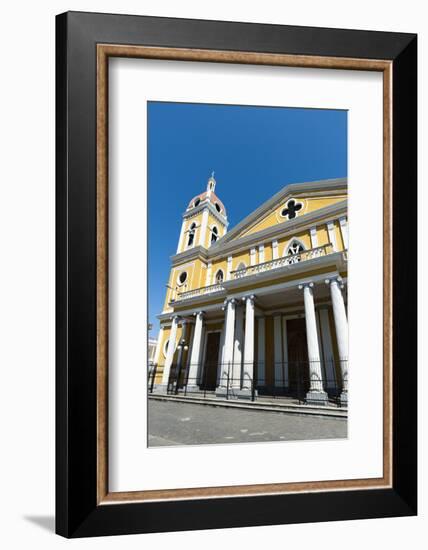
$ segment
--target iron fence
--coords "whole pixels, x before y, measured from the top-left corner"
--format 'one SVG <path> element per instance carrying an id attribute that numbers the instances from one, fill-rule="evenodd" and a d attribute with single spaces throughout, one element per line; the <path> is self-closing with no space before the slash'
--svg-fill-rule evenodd
<path id="1" fill-rule="evenodd" d="M 326 361 L 295 361 L 277 362 L 267 365 L 263 362 L 255 361 L 251 363 L 220 363 L 200 365 L 179 365 L 175 364 L 171 366 L 167 384 L 156 381 L 159 370 L 157 365 L 150 366 L 148 376 L 148 390 L 149 394 L 161 389 L 172 395 L 195 395 L 201 397 L 219 396 L 227 399 L 246 398 L 254 402 L 257 398 L 270 399 L 283 399 L 299 403 L 327 403 L 341 407 L 347 404 L 347 359 Z"/>

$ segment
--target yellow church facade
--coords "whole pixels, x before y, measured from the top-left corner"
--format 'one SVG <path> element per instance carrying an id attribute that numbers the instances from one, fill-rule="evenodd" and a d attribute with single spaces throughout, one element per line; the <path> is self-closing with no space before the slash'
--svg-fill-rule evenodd
<path id="1" fill-rule="evenodd" d="M 151 389 L 157 391 L 211 392 L 219 397 L 253 399 L 259 396 L 304 396 L 305 403 L 323 405 L 334 399 L 346 406 L 348 399 L 348 337 L 346 293 L 348 250 L 347 179 L 336 179 L 287 185 L 229 231 L 226 207 L 215 193 L 216 181 L 213 175 L 209 179 L 205 191 L 191 200 L 184 213 L 176 252 L 171 258 L 171 267 L 163 311 L 158 317 L 161 325 L 154 360 Z"/>

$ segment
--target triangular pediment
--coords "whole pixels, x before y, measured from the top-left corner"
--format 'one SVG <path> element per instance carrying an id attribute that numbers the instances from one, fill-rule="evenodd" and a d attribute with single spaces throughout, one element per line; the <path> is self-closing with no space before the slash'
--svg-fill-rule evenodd
<path id="1" fill-rule="evenodd" d="M 294 220 L 341 202 L 347 200 L 347 178 L 328 180 L 291 184 L 287 185 L 243 220 L 216 243 L 215 248 L 235 240 L 254 234 L 285 222 Z"/>

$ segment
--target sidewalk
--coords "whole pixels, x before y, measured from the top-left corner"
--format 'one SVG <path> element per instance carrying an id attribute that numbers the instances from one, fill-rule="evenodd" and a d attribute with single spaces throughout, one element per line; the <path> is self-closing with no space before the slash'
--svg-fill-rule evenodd
<path id="1" fill-rule="evenodd" d="M 315 416 L 339 418 L 347 418 L 348 412 L 346 407 L 308 405 L 295 403 L 295 399 L 283 397 L 276 398 L 262 397 L 259 396 L 256 401 L 229 399 L 230 400 L 212 395 L 206 396 L 194 394 L 189 395 L 179 394 L 176 395 L 156 393 L 157 394 L 149 394 L 149 399 L 157 401 L 165 401 L 190 404 L 191 403 L 202 405 L 246 410 L 274 412 L 310 416 Z"/>

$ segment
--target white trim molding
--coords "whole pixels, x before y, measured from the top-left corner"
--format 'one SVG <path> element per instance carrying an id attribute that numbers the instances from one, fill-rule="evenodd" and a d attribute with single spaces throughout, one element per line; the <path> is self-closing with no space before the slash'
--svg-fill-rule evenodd
<path id="1" fill-rule="evenodd" d="M 278 259 L 279 255 L 278 248 L 278 240 L 276 239 L 272 241 L 272 256 L 273 260 Z"/>
<path id="2" fill-rule="evenodd" d="M 334 221 L 331 221 L 326 224 L 329 238 L 329 242 L 333 245 L 333 249 L 336 253 L 338 250 L 336 237 L 335 230 L 335 226 Z"/>
<path id="3" fill-rule="evenodd" d="M 344 248 L 347 249 L 349 248 L 348 228 L 348 224 L 346 216 L 344 216 L 339 218 L 339 221 L 342 238 L 344 244 Z"/>
<path id="4" fill-rule="evenodd" d="M 311 244 L 312 248 L 314 248 L 318 247 L 318 242 L 317 227 L 315 226 L 310 228 L 310 232 Z"/>

